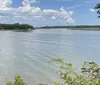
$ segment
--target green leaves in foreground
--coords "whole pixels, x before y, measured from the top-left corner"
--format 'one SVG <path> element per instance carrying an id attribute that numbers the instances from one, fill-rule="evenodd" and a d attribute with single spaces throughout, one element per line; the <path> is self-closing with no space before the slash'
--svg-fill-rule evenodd
<path id="1" fill-rule="evenodd" d="M 20 75 L 16 75 L 18 76 L 15 76 L 15 81 L 13 82 L 9 81 L 8 80 L 7 85 L 27 85 L 24 81 Z"/>
<path id="2" fill-rule="evenodd" d="M 59 69 L 58 73 L 60 70 L 60 75 L 59 75 L 62 82 L 63 80 L 63 83 L 57 82 L 59 83 L 54 83 L 54 85 L 100 85 L 100 69 L 98 65 L 94 62 L 84 62 L 84 63 L 81 68 L 80 71 L 76 71 L 73 67 L 74 66 L 70 63 L 65 62 L 65 61 L 60 58 L 55 58 L 57 59 L 53 59 L 50 61 L 56 63 L 59 65 Z"/>
<path id="3" fill-rule="evenodd" d="M 58 74 L 60 78 L 60 81 L 54 83 L 54 85 L 100 85 L 100 67 L 94 62 L 84 62 L 84 63 L 81 68 L 80 71 L 76 71 L 73 67 L 74 66 L 70 63 L 65 62 L 65 61 L 60 58 L 57 58 L 53 59 L 49 62 L 55 63 L 59 65 L 59 70 L 57 71 L 61 73 Z M 18 76 L 15 76 L 15 81 L 13 82 L 9 81 L 8 80 L 7 85 L 27 85 L 24 81 L 20 75 L 16 75 Z M 47 84 L 36 84 L 39 85 L 49 85 Z"/>

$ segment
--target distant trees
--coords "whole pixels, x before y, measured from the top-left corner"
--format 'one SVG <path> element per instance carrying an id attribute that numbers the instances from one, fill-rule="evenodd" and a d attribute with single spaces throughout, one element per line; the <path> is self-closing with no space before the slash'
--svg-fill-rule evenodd
<path id="1" fill-rule="evenodd" d="M 100 28 L 100 25 L 75 25 L 71 26 L 45 26 L 40 28 L 49 28 L 47 29 L 54 28 Z"/>
<path id="2" fill-rule="evenodd" d="M 32 26 L 28 24 L 22 24 L 17 23 L 13 24 L 0 24 L 0 29 L 3 30 L 9 30 L 20 29 L 24 29 L 22 30 L 26 29 L 24 30 L 33 29 L 34 29 L 33 26 Z"/>
<path id="3" fill-rule="evenodd" d="M 99 3 L 93 8 L 98 10 L 97 13 L 98 14 L 99 14 L 98 18 L 100 18 L 100 3 Z"/>

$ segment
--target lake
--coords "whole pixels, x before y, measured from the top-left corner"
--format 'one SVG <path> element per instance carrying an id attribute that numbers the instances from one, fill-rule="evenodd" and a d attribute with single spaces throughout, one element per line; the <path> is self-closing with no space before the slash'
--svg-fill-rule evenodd
<path id="1" fill-rule="evenodd" d="M 57 77 L 57 73 L 56 65 L 51 63 L 47 63 L 53 58 L 57 58 L 59 57 L 65 59 L 66 62 L 70 62 L 74 64 L 75 67 L 80 68 L 80 67 L 84 61 L 93 61 L 100 65 L 100 31 L 82 31 L 76 30 L 58 29 L 36 29 L 38 30 L 34 30 L 31 32 L 22 32 L 4 31 L 0 31 L 0 82 L 1 82 L 0 84 L 4 84 L 8 78 L 8 80 L 13 80 L 13 77 L 17 74 L 21 74 L 27 83 L 30 85 L 38 83 L 51 83 L 54 81 L 58 80 Z"/>

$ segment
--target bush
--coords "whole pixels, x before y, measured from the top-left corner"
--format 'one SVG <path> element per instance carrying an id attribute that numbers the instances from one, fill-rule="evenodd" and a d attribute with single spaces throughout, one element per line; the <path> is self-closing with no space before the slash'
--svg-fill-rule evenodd
<path id="1" fill-rule="evenodd" d="M 63 62 L 65 61 L 59 58 L 55 59 L 53 59 L 49 62 L 53 62 L 58 64 L 59 66 L 59 72 L 58 70 L 59 74 L 61 80 L 57 82 L 54 83 L 54 85 L 100 85 L 100 69 L 98 65 L 94 62 L 84 62 L 84 63 L 81 68 L 80 71 L 81 72 L 77 72 L 73 67 L 71 63 L 69 63 Z M 7 85 L 27 85 L 24 81 L 20 75 L 16 75 L 18 76 L 15 76 L 15 81 L 13 82 L 9 81 L 8 80 Z M 47 84 L 36 84 L 39 85 L 49 85 Z M 63 82 L 63 83 L 60 82 L 64 81 Z"/>
<path id="2" fill-rule="evenodd" d="M 100 85 L 100 69 L 98 65 L 94 62 L 84 62 L 84 63 L 81 68 L 80 72 L 75 71 L 75 70 L 72 65 L 71 63 L 67 63 L 65 62 L 61 59 L 57 59 L 59 58 L 55 59 L 52 59 L 51 62 L 57 62 L 55 63 L 59 64 L 60 68 L 59 66 L 60 70 L 59 68 L 60 72 L 60 76 L 61 80 L 65 81 L 63 83 L 57 82 L 59 83 L 55 83 L 55 85 Z"/>
<path id="3" fill-rule="evenodd" d="M 16 75 L 14 79 L 16 80 L 13 82 L 9 81 L 8 80 L 7 85 L 27 85 L 24 81 L 20 75 L 17 75 L 17 77 Z"/>

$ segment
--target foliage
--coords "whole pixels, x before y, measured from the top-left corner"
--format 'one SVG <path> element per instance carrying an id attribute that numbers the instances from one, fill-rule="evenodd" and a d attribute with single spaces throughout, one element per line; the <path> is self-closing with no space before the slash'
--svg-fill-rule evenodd
<path id="1" fill-rule="evenodd" d="M 100 69 L 98 65 L 94 62 L 84 62 L 83 66 L 82 64 L 81 72 L 77 72 L 73 67 L 71 63 L 67 63 L 63 61 L 62 60 L 62 63 L 60 59 L 52 59 L 53 62 L 57 62 L 58 63 L 59 61 L 60 67 L 60 78 L 65 82 L 62 84 L 69 85 L 100 85 Z"/>
<path id="2" fill-rule="evenodd" d="M 14 82 L 8 81 L 7 80 L 7 85 L 27 85 L 24 81 L 20 75 L 16 75 L 18 76 L 15 76 L 15 81 Z"/>
<path id="3" fill-rule="evenodd" d="M 0 29 L 5 30 L 10 30 L 8 29 L 12 30 L 19 29 L 23 29 L 28 30 L 29 29 L 33 29 L 33 26 L 26 24 L 22 24 L 16 23 L 14 24 L 0 24 Z"/>
<path id="4" fill-rule="evenodd" d="M 59 64 L 59 69 L 58 73 L 59 71 L 58 75 L 60 76 L 60 81 L 56 82 L 54 82 L 54 85 L 100 85 L 100 69 L 98 65 L 94 62 L 87 62 L 85 61 L 80 70 L 80 72 L 76 71 L 76 69 L 74 69 L 72 64 L 70 63 L 65 62 L 65 61 L 60 58 L 57 58 L 53 59 L 49 62 L 53 62 L 57 64 L 58 66 Z M 22 76 L 19 75 L 15 76 L 15 81 L 13 82 L 9 81 L 8 80 L 7 85 L 27 85 L 21 77 Z M 36 84 L 39 85 L 48 85 L 50 84 L 45 84 L 41 83 L 43 84 Z"/>
<path id="5" fill-rule="evenodd" d="M 77 28 L 81 29 L 84 28 L 82 29 L 87 28 L 93 29 L 96 28 L 100 28 L 100 25 L 72 25 L 70 26 L 45 26 L 40 28 L 43 29 L 49 29 L 56 28 L 54 29 L 62 28 L 66 28 L 68 29 Z"/>
<path id="6" fill-rule="evenodd" d="M 93 8 L 98 10 L 97 13 L 98 14 L 99 14 L 98 18 L 100 18 L 100 3 L 99 3 Z"/>
<path id="7" fill-rule="evenodd" d="M 65 60 L 61 60 L 61 58 L 56 58 L 58 59 L 53 59 L 49 62 L 54 62 L 58 64 L 60 69 L 58 70 L 61 70 L 57 72 L 60 72 L 60 77 L 61 81 L 53 83 L 55 84 L 53 85 L 100 85 L 100 69 L 98 65 L 94 62 L 84 62 L 84 64 L 82 66 L 80 71 L 82 72 L 80 72 L 76 71 L 73 67 L 71 63 L 67 63 L 63 61 Z M 60 82 L 63 81 L 63 83 Z"/>

